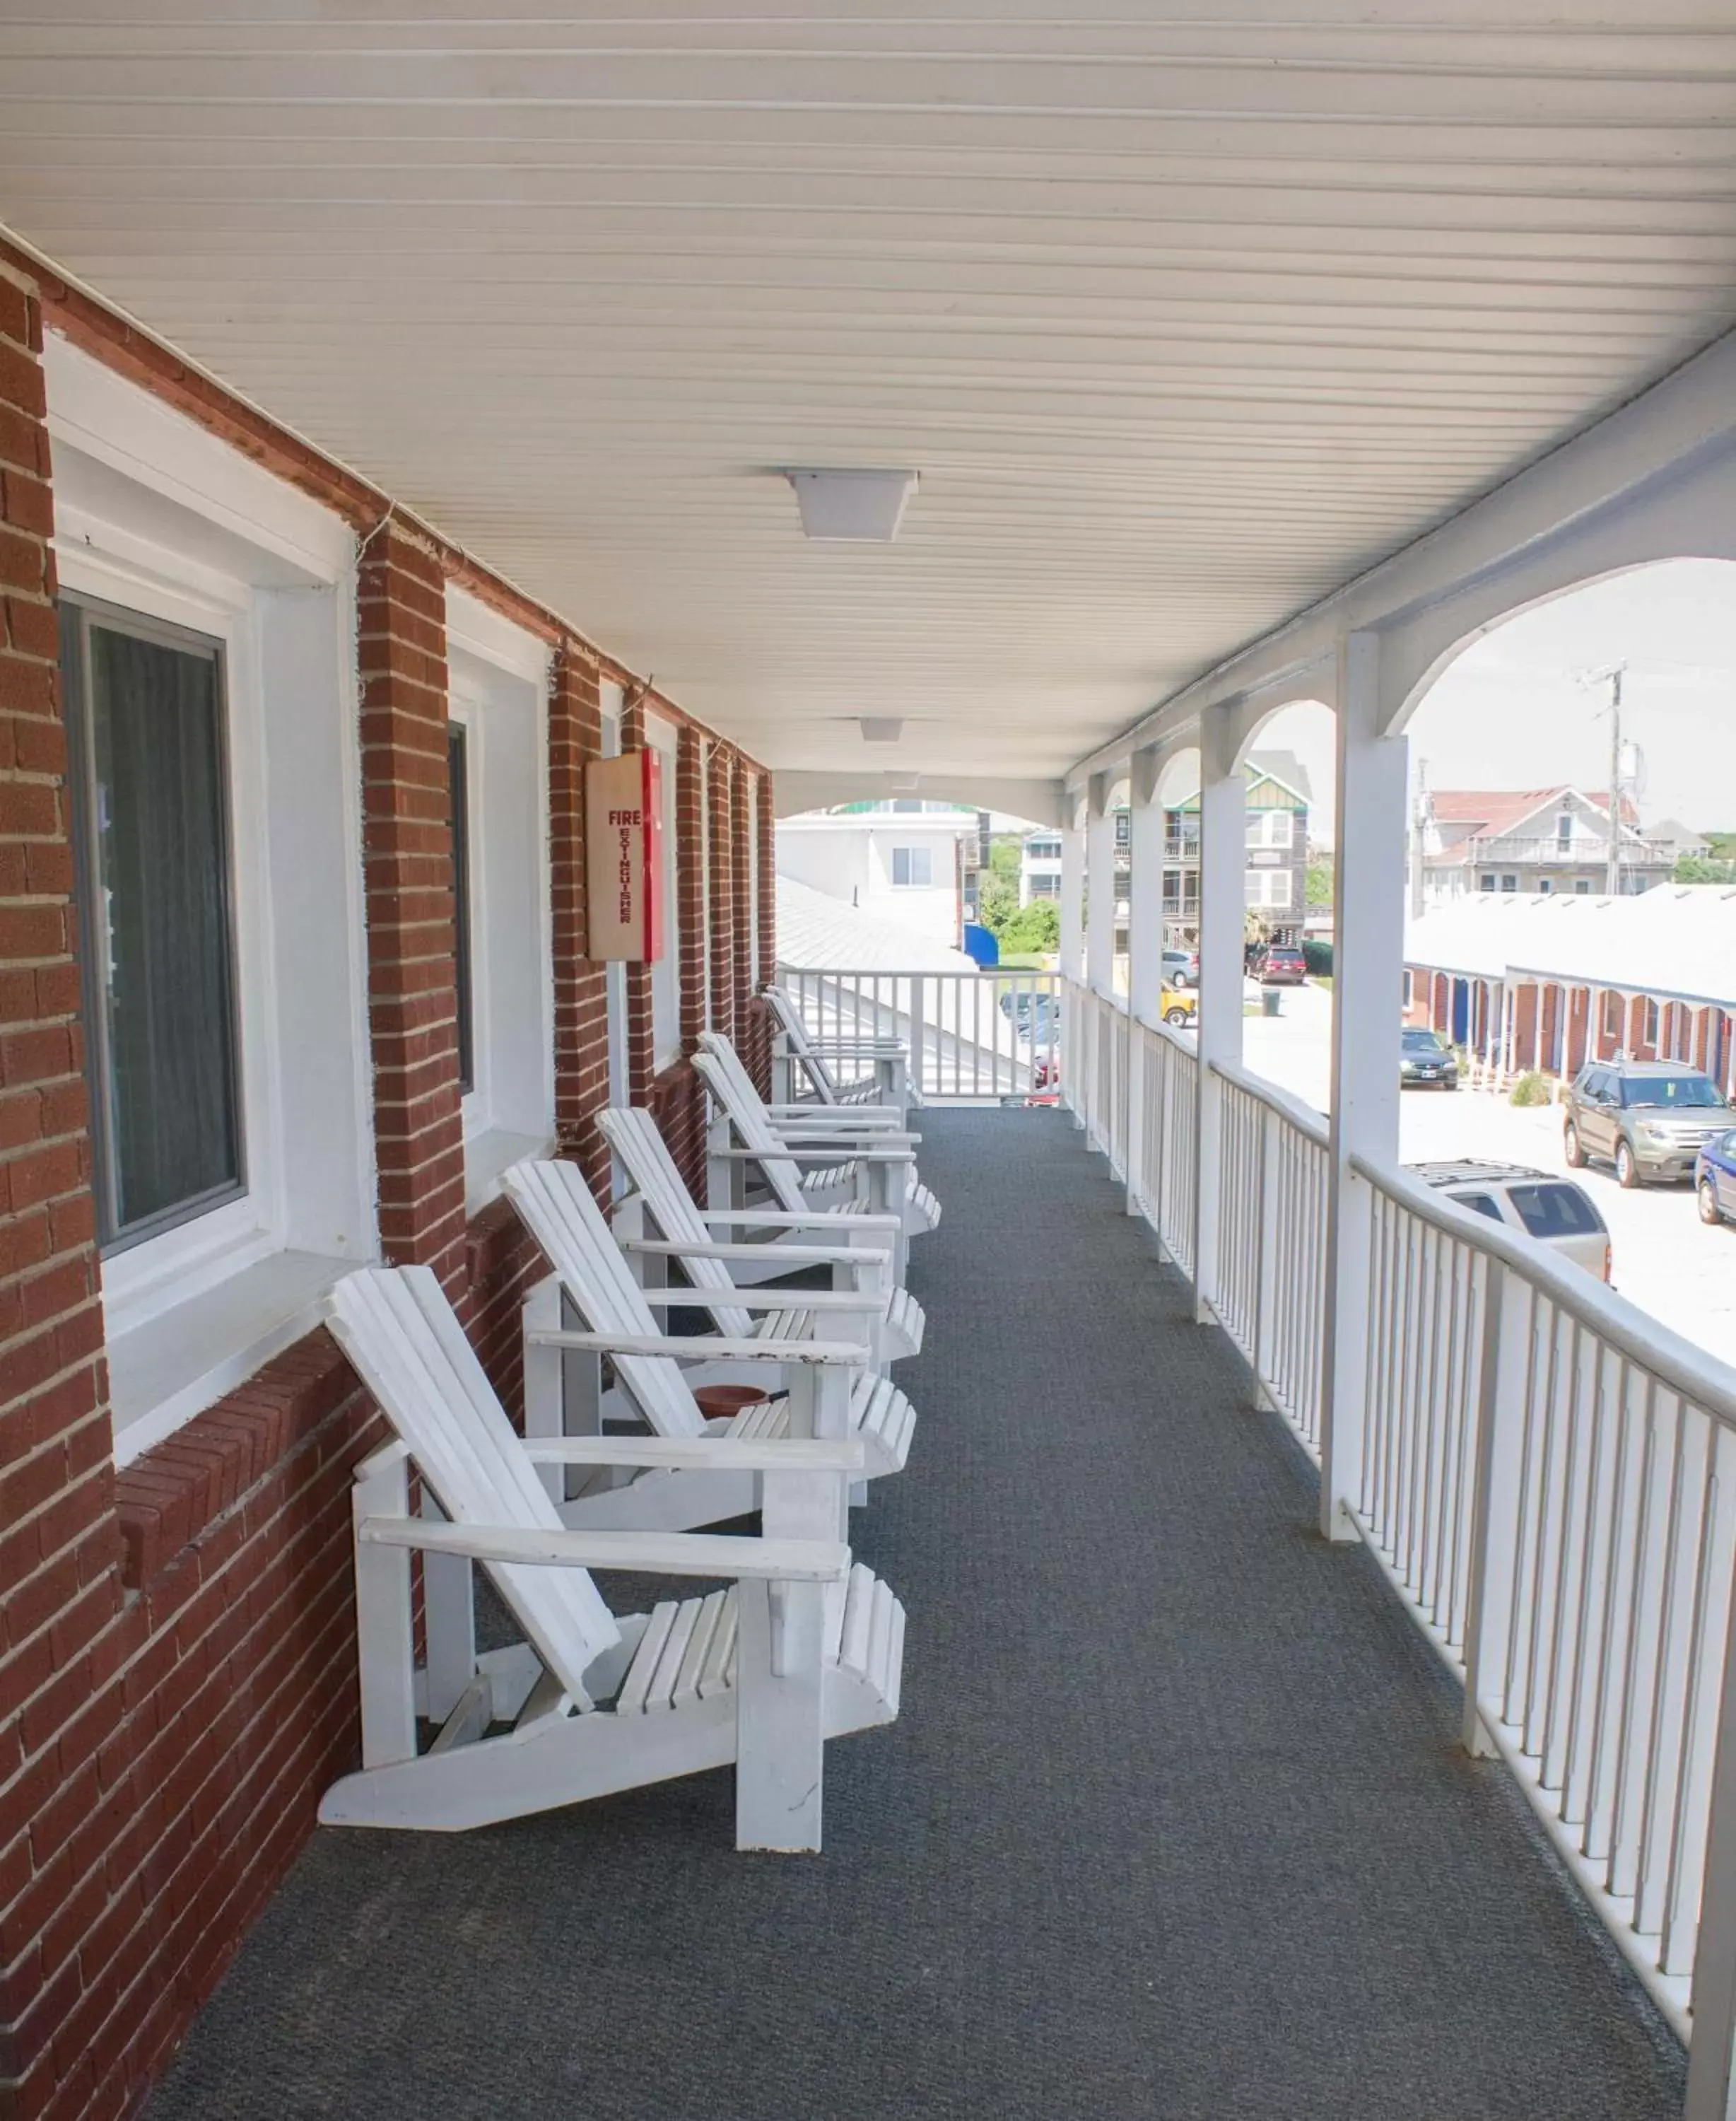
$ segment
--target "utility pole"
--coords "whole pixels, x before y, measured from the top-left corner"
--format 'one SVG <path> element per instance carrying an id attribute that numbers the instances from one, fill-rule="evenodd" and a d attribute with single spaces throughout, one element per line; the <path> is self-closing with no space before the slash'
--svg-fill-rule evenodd
<path id="1" fill-rule="evenodd" d="M 1622 888 L 1622 774 L 1621 771 L 1622 682 L 1626 664 L 1617 664 L 1607 673 L 1612 684 L 1609 793 L 1609 832 L 1606 873 L 1606 894 L 1612 897 L 1619 897 Z"/>

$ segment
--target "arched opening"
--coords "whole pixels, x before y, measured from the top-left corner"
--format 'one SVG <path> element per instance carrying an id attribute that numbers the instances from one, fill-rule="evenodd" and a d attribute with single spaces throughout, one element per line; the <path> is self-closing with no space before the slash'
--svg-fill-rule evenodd
<path id="1" fill-rule="evenodd" d="M 1700 1224 L 1690 1195 L 1692 1156 L 1652 1159 L 1650 1199 L 1617 1182 L 1623 1104 L 1645 1070 L 1708 1077 L 1721 1096 L 1736 1097 L 1736 571 L 1729 561 L 1682 557 L 1607 576 L 1527 607 L 1468 637 L 1401 711 L 1413 765 L 1405 981 L 1406 1023 L 1457 1050 L 1462 1095 L 1453 1099 L 1404 1098 L 1400 1144 L 1407 1161 L 1487 1158 L 1571 1176 L 1610 1229 L 1615 1279 L 1645 1308 L 1726 1359 L 1736 1354 L 1736 1327 L 1717 1289 L 1729 1270 L 1720 1232 Z M 1567 1126 L 1590 1094 L 1616 1116 L 1587 1116 L 1574 1135 L 1590 1161 L 1569 1173 Z"/>

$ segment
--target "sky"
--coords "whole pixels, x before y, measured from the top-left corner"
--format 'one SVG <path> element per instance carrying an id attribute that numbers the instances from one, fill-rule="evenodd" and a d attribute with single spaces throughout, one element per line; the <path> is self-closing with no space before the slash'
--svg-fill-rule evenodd
<path id="1" fill-rule="evenodd" d="M 1584 676 L 1625 660 L 1623 736 L 1640 747 L 1642 767 L 1636 796 L 1645 823 L 1673 818 L 1696 830 L 1736 828 L 1736 565 L 1687 559 L 1655 566 L 1573 592 L 1508 622 L 1470 647 L 1440 677 L 1409 725 L 1413 774 L 1420 762 L 1432 788 L 1532 787 L 1568 782 L 1594 791 L 1608 785 L 1608 683 L 1587 684 Z M 1310 834 L 1330 841 L 1333 775 L 1333 719 L 1323 708 L 1287 709 L 1266 725 L 1256 747 L 1292 750 L 1308 768 L 1315 791 Z"/>

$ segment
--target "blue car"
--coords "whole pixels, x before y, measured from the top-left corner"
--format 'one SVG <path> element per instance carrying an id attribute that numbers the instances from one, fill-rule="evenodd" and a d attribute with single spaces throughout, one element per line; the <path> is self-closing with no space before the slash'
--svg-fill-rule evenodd
<path id="1" fill-rule="evenodd" d="M 1702 1146 L 1696 1155 L 1693 1175 L 1701 1221 L 1714 1226 L 1725 1220 L 1736 1221 L 1736 1128 L 1715 1136 Z"/>

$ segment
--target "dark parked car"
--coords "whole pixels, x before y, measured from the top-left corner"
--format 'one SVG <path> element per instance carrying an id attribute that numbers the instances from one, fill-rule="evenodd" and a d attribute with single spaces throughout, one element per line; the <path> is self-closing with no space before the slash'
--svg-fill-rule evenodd
<path id="1" fill-rule="evenodd" d="M 1306 980 L 1306 964 L 1304 953 L 1298 945 L 1274 944 L 1268 947 L 1260 962 L 1258 977 L 1263 985 L 1302 985 Z"/>
<path id="2" fill-rule="evenodd" d="M 1682 1181 L 1693 1177 L 1701 1150 L 1730 1127 L 1729 1103 L 1702 1071 L 1676 1062 L 1617 1060 L 1588 1063 L 1567 1091 L 1563 1150 L 1569 1167 L 1579 1168 L 1592 1159 L 1613 1160 L 1619 1183 L 1630 1189 L 1651 1181 Z"/>
<path id="3" fill-rule="evenodd" d="M 1736 1221 L 1736 1128 L 1719 1134 L 1701 1149 L 1696 1160 L 1694 1176 L 1701 1218 L 1706 1224 L 1715 1225 L 1725 1220 Z"/>
<path id="4" fill-rule="evenodd" d="M 1458 1060 L 1451 1047 L 1432 1030 L 1422 1028 L 1405 1028 L 1401 1033 L 1400 1087 L 1427 1086 L 1450 1091 L 1459 1088 Z"/>

